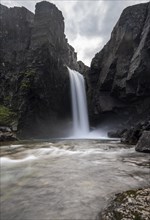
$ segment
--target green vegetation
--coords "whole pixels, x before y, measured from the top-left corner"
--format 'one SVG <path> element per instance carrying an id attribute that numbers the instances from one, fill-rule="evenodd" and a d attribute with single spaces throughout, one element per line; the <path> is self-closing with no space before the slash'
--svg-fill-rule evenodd
<path id="1" fill-rule="evenodd" d="M 8 108 L 2 105 L 0 105 L 0 125 L 3 126 L 7 126 L 11 124 L 14 120 L 16 116 L 17 115 Z"/>
<path id="2" fill-rule="evenodd" d="M 115 220 L 120 220 L 124 217 L 123 216 L 120 212 L 114 211 L 113 212 L 113 213 Z"/>
<path id="3" fill-rule="evenodd" d="M 11 96 L 9 95 L 7 96 L 5 96 L 4 99 L 4 104 L 7 105 L 9 104 L 11 100 Z"/>
<path id="4" fill-rule="evenodd" d="M 35 71 L 33 70 L 25 72 L 25 77 L 30 78 L 34 76 L 35 75 Z"/>
<path id="5" fill-rule="evenodd" d="M 134 220 L 142 220 L 142 219 L 139 213 L 135 212 L 134 215 Z"/>
<path id="6" fill-rule="evenodd" d="M 30 88 L 30 81 L 25 81 L 24 79 L 21 83 L 21 87 L 19 87 L 23 90 Z"/>
<path id="7" fill-rule="evenodd" d="M 129 195 L 129 197 L 131 197 L 135 198 L 136 196 L 136 190 L 129 190 L 123 193 L 118 194 L 114 201 L 119 203 L 119 204 L 125 201 Z"/>
<path id="8" fill-rule="evenodd" d="M 30 88 L 31 84 L 32 81 L 35 75 L 35 71 L 33 70 L 29 71 L 28 71 L 24 73 L 24 78 L 21 83 L 21 88 L 20 86 L 21 90 L 28 90 Z"/>

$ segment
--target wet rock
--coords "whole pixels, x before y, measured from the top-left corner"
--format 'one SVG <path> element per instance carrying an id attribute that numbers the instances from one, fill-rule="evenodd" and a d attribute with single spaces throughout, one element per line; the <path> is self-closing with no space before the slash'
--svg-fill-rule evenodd
<path id="1" fill-rule="evenodd" d="M 14 141 L 18 140 L 15 133 L 10 129 L 12 128 L 6 127 L 2 126 L 4 127 L 0 127 L 0 142 L 7 141 Z"/>
<path id="2" fill-rule="evenodd" d="M 0 142 L 2 142 L 6 141 L 4 142 L 9 141 L 14 141 L 18 140 L 16 137 L 16 135 L 10 132 L 0 132 Z"/>
<path id="3" fill-rule="evenodd" d="M 112 131 L 108 132 L 108 137 L 113 138 L 121 138 L 124 133 L 127 132 L 127 129 L 123 129 L 123 130 Z"/>
<path id="4" fill-rule="evenodd" d="M 150 121 L 148 118 L 148 120 L 140 122 L 136 124 L 130 128 L 126 129 L 123 133 L 122 131 L 121 138 L 122 143 L 131 144 L 135 144 L 133 145 L 137 144 L 138 141 L 144 131 L 150 131 Z"/>
<path id="5" fill-rule="evenodd" d="M 121 138 L 121 142 L 123 143 L 130 144 L 134 144 L 132 145 L 136 144 L 139 139 L 141 135 L 141 133 L 140 129 L 130 128 L 130 129 L 126 131 L 123 133 L 122 132 Z"/>
<path id="6" fill-rule="evenodd" d="M 11 132 L 11 129 L 9 127 L 1 126 L 0 127 L 0 131 L 3 132 Z"/>
<path id="7" fill-rule="evenodd" d="M 144 131 L 137 144 L 135 149 L 136 151 L 141 152 L 150 153 L 150 131 Z"/>
<path id="8" fill-rule="evenodd" d="M 150 188 L 145 188 L 147 189 L 133 190 L 132 190 L 116 195 L 116 197 L 104 211 L 97 216 L 96 220 L 123 220 L 128 219 L 133 220 L 137 219 L 142 220 L 149 220 L 150 212 L 149 206 L 150 192 Z"/>

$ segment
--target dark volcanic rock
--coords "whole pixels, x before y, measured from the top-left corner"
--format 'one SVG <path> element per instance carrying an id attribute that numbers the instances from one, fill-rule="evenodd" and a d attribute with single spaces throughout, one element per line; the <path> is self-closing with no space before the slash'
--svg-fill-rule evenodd
<path id="1" fill-rule="evenodd" d="M 1 132 L 0 130 L 0 142 L 2 142 L 6 141 L 4 142 L 9 141 L 14 141 L 18 140 L 15 134 L 11 132 Z"/>
<path id="2" fill-rule="evenodd" d="M 85 76 L 86 76 L 87 73 L 89 69 L 89 67 L 85 65 L 82 61 L 78 61 L 77 64 L 78 62 L 78 71 Z"/>
<path id="3" fill-rule="evenodd" d="M 137 144 L 137 143 L 139 139 L 145 130 L 146 131 L 150 131 L 150 120 L 148 119 L 145 121 L 139 122 L 130 128 L 127 129 L 122 131 L 121 136 L 120 134 L 121 140 L 122 142 L 128 144 Z"/>
<path id="4" fill-rule="evenodd" d="M 135 150 L 141 152 L 150 153 L 150 131 L 144 131 L 137 144 Z"/>
<path id="5" fill-rule="evenodd" d="M 108 42 L 100 52 L 96 54 L 92 61 L 88 76 L 89 99 L 90 105 L 91 115 L 99 117 L 101 113 L 108 112 L 114 112 L 118 114 L 118 112 L 125 115 L 132 114 L 136 115 L 141 114 L 149 114 L 150 104 L 150 3 L 146 3 L 142 4 L 136 5 L 127 8 L 124 10 L 120 18 L 112 32 L 110 41 Z"/>
<path id="6" fill-rule="evenodd" d="M 14 132 L 8 127 L 0 127 L 0 142 L 7 141 L 14 141 L 18 140 Z"/>
<path id="7" fill-rule="evenodd" d="M 72 68 L 78 69 L 77 59 L 77 55 L 75 52 L 73 47 L 67 43 L 67 41 L 66 37 L 64 33 L 64 18 L 61 11 L 59 11 L 57 7 L 55 5 L 45 1 L 42 2 L 38 3 L 37 2 L 35 12 L 34 25 L 32 30 L 31 43 L 30 48 L 35 50 L 37 48 L 45 44 L 47 45 L 50 52 L 52 56 L 53 56 L 58 59 L 56 60 L 61 60 L 63 63 Z"/>
<path id="8" fill-rule="evenodd" d="M 150 120 L 149 118 L 144 121 L 141 121 L 131 126 L 129 126 L 125 128 L 113 130 L 108 132 L 108 136 L 112 138 L 114 137 L 121 138 L 121 142 L 125 144 L 133 144 L 133 145 L 137 144 L 137 143 L 141 136 L 144 131 L 150 131 Z M 125 127 L 125 126 L 126 125 L 122 126 Z"/>
<path id="9" fill-rule="evenodd" d="M 64 32 L 64 19 L 62 14 L 55 5 L 44 1 L 36 4 L 35 15 L 23 7 L 8 8 L 2 5 L 0 5 L 0 70 L 0 102 L 1 104 L 10 108 L 17 113 L 19 134 L 24 137 L 42 137 L 46 136 L 48 137 L 62 134 L 65 128 L 63 119 L 68 118 L 70 115 L 71 110 L 70 99 L 70 89 L 68 71 L 67 66 L 74 69 L 79 69 L 79 66 L 77 62 L 77 56 L 72 46 L 68 45 Z M 59 125 L 59 131 L 57 125 Z"/>

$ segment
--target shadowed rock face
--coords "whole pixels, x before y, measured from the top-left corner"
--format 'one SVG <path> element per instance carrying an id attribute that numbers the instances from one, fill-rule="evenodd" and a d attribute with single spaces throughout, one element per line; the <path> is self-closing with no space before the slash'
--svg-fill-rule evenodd
<path id="1" fill-rule="evenodd" d="M 150 3 L 146 3 L 129 7 L 124 10 L 119 20 L 114 28 L 112 32 L 110 41 L 108 42 L 100 52 L 96 54 L 92 61 L 90 70 L 88 75 L 89 93 L 89 99 L 92 116 L 95 115 L 99 116 L 102 112 L 119 112 L 123 113 L 134 112 L 134 114 L 143 113 L 147 111 L 150 107 Z"/>
<path id="2" fill-rule="evenodd" d="M 74 69 L 78 69 L 77 56 L 72 47 L 67 42 L 64 32 L 64 19 L 62 13 L 58 10 L 56 6 L 48 2 L 44 1 L 36 4 L 35 15 L 23 7 L 8 8 L 0 4 L 0 24 L 1 28 L 0 33 L 0 73 L 0 103 L 11 108 L 15 112 L 17 112 L 19 124 L 18 126 L 20 134 L 26 137 L 38 136 L 40 135 L 54 136 L 56 132 L 59 134 L 57 127 L 58 122 L 63 132 L 63 118 L 70 116 L 70 91 L 68 71 L 66 65 Z"/>
<path id="3" fill-rule="evenodd" d="M 137 150 L 135 151 L 144 152 L 150 153 L 150 131 L 144 131 L 142 135 L 137 144 L 135 149 Z"/>

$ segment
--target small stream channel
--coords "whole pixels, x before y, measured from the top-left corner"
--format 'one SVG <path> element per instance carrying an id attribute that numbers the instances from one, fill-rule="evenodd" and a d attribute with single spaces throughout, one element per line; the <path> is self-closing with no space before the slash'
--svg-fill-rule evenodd
<path id="1" fill-rule="evenodd" d="M 150 175 L 150 170 L 148 166 L 149 159 L 149 155 L 135 152 L 134 147 L 122 145 L 117 141 L 83 140 L 53 140 L 49 141 L 27 142 L 6 145 L 0 147 L 1 151 L 1 177 L 0 181 L 1 191 L 1 220 L 94 220 L 99 212 L 106 206 L 108 202 L 116 193 L 130 189 L 146 187 L 150 185 L 149 179 Z"/>

